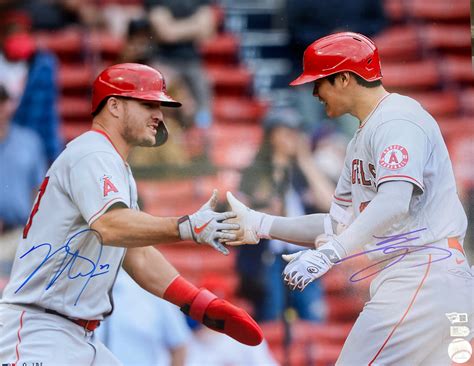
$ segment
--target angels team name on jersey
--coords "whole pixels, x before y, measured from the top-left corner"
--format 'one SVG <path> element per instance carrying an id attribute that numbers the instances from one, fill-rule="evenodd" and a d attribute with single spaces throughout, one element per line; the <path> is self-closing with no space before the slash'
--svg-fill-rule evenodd
<path id="1" fill-rule="evenodd" d="M 352 184 L 360 184 L 366 186 L 375 186 L 376 171 L 374 164 L 370 163 L 366 164 L 360 159 L 352 159 L 352 169 L 351 180 Z M 368 173 L 364 170 L 364 165 L 368 166 L 367 167 Z"/>

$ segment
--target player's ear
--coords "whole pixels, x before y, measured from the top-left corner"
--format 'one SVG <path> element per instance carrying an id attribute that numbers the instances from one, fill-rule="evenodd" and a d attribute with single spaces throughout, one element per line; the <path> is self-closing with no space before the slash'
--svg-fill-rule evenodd
<path id="1" fill-rule="evenodd" d="M 343 86 L 347 86 L 350 81 L 351 76 L 350 72 L 342 72 L 338 74 L 339 78 L 339 79 Z"/>
<path id="2" fill-rule="evenodd" d="M 109 97 L 106 103 L 106 106 L 105 106 L 111 115 L 118 118 L 121 106 L 120 105 L 121 100 L 117 98 L 112 96 L 113 97 Z"/>

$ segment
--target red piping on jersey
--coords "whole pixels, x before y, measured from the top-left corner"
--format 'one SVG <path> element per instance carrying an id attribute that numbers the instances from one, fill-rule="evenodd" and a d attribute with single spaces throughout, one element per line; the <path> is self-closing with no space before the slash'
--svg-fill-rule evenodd
<path id="1" fill-rule="evenodd" d="M 361 124 L 359 127 L 359 129 L 361 129 L 365 126 L 368 121 L 372 116 L 379 106 L 391 93 L 389 93 L 380 99 L 375 107 L 369 114 Z"/>
<path id="2" fill-rule="evenodd" d="M 380 354 L 400 324 L 401 324 L 408 314 L 414 303 L 419 292 L 423 286 L 429 272 L 431 265 L 431 253 L 429 256 L 428 265 L 425 273 L 410 303 L 402 317 L 394 327 L 376 354 L 373 358 L 369 363 L 368 366 L 371 366 Z"/>
<path id="3" fill-rule="evenodd" d="M 340 201 L 352 203 L 352 200 L 348 200 L 340 198 L 336 196 L 334 196 L 335 199 Z"/>
<path id="4" fill-rule="evenodd" d="M 389 178 L 406 178 L 412 180 L 419 186 L 423 189 L 424 189 L 424 186 L 419 182 L 415 179 L 409 176 L 403 175 L 388 175 L 390 176 L 386 176 L 382 177 L 379 179 L 377 184 L 379 184 L 381 180 Z"/>
<path id="5" fill-rule="evenodd" d="M 18 364 L 20 357 L 19 350 L 19 346 L 21 343 L 21 339 L 20 332 L 23 326 L 23 317 L 25 313 L 23 310 L 20 316 L 20 325 L 17 332 L 17 336 L 18 340 L 15 348 L 16 356 L 16 360 L 14 364 Z"/>
<path id="6" fill-rule="evenodd" d="M 116 151 L 125 163 L 126 161 L 110 138 L 108 134 L 104 131 L 99 129 L 92 128 L 90 131 L 96 132 L 106 137 L 107 139 L 111 144 Z"/>
<path id="7" fill-rule="evenodd" d="M 94 220 L 95 216 L 97 216 L 104 208 L 110 204 L 115 201 L 122 201 L 123 203 L 123 198 L 119 197 L 116 197 L 108 202 L 99 210 L 91 216 L 91 218 L 88 223 L 92 222 Z"/>

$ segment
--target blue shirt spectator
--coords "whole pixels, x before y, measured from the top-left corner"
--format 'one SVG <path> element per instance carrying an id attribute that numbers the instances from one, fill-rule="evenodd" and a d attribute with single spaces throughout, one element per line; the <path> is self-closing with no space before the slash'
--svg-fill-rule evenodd
<path id="1" fill-rule="evenodd" d="M 29 61 L 29 66 L 27 79 L 24 91 L 13 118 L 14 123 L 30 128 L 38 133 L 44 145 L 48 161 L 53 162 L 63 148 L 62 140 L 59 135 L 59 123 L 60 123 L 57 104 L 58 96 L 57 69 L 58 69 L 56 57 L 50 53 L 41 51 L 37 51 Z"/>
<path id="2" fill-rule="evenodd" d="M 33 198 L 46 172 L 46 159 L 41 140 L 34 131 L 11 124 L 12 101 L 9 100 L 4 87 L 0 86 L 0 210 L 0 221 L 3 231 L 25 225 L 31 210 Z"/>

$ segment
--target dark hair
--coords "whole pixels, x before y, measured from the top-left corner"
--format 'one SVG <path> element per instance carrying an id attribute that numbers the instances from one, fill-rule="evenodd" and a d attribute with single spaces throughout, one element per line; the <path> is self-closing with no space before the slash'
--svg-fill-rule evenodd
<path id="1" fill-rule="evenodd" d="M 379 86 L 382 85 L 381 79 L 370 82 L 364 79 L 360 76 L 352 72 L 350 72 L 352 75 L 356 80 L 357 84 L 367 88 L 374 88 Z M 337 76 L 341 74 L 341 72 L 327 76 L 326 78 L 333 86 Z"/>
<path id="2" fill-rule="evenodd" d="M 5 101 L 9 99 L 9 95 L 5 87 L 5 86 L 0 84 L 0 102 L 1 102 Z"/>

